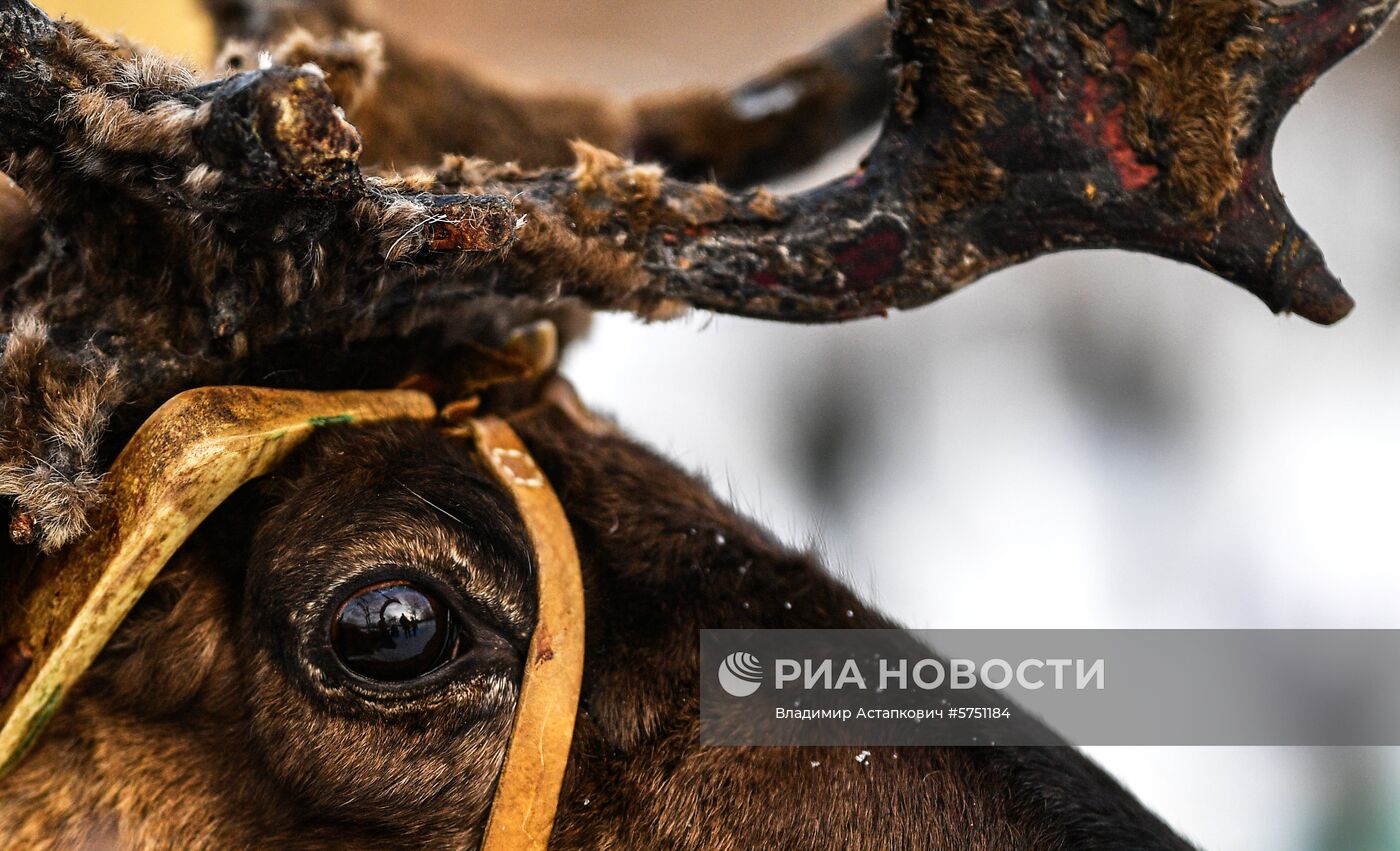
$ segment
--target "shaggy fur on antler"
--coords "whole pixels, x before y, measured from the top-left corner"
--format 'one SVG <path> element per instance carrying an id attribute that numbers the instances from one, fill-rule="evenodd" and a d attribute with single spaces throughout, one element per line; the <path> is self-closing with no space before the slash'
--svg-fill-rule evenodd
<path id="1" fill-rule="evenodd" d="M 1331 323 L 1352 304 L 1284 203 L 1271 175 L 1270 146 L 1285 112 L 1320 73 L 1375 34 L 1400 0 L 1314 0 L 1282 8 L 1261 0 L 900 0 L 882 17 L 732 93 L 697 92 L 624 104 L 591 95 L 532 98 L 379 40 L 345 0 L 209 0 L 236 71 L 208 82 L 148 51 L 45 16 L 25 0 L 0 0 L 0 165 L 23 189 L 39 225 L 37 237 L 13 228 L 0 305 L 0 495 L 13 498 L 12 538 L 53 550 L 80 534 L 111 446 L 160 401 L 192 385 L 239 380 L 314 386 L 389 383 L 509 298 L 525 312 L 571 300 L 658 317 L 692 306 L 790 321 L 833 321 L 928 303 L 992 271 L 1048 252 L 1078 247 L 1130 247 L 1193 262 L 1245 286 L 1272 308 Z M 866 165 L 842 181 L 792 198 L 681 181 L 605 149 L 670 160 L 682 175 L 712 173 L 734 185 L 770 178 L 808 162 L 875 118 L 888 101 L 894 106 Z M 405 165 L 455 153 L 434 167 Z"/>

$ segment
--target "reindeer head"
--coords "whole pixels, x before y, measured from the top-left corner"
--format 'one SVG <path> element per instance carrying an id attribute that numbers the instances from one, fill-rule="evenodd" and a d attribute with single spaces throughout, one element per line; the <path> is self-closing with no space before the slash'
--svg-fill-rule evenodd
<path id="1" fill-rule="evenodd" d="M 124 477 L 100 476 L 139 424 L 164 401 L 191 387 L 245 383 L 312 390 L 408 386 L 394 408 L 297 420 L 298 446 L 258 451 L 247 472 L 270 476 L 226 500 L 179 552 L 54 718 L 50 732 L 0 792 L 0 810 L 23 844 L 334 845 L 354 840 L 461 845 L 481 840 L 540 633 L 539 542 L 484 456 L 451 430 L 479 410 L 509 418 L 569 517 L 587 602 L 587 663 L 554 841 L 564 846 L 820 847 L 831 841 L 935 847 L 1179 847 L 1181 842 L 1095 767 L 1064 750 L 921 751 L 874 780 L 848 760 L 806 773 L 807 756 L 784 750 L 718 754 L 696 747 L 696 632 L 703 626 L 883 626 L 809 559 L 789 553 L 719 504 L 703 487 L 587 414 L 553 374 L 554 347 L 511 331 L 545 316 L 568 343 L 590 309 L 620 309 L 659 319 L 690 307 L 789 321 L 829 322 L 926 304 L 994 270 L 1060 249 L 1123 246 L 1193 262 L 1247 287 L 1275 310 L 1335 322 L 1352 304 L 1285 207 L 1270 170 L 1270 144 L 1287 109 L 1321 72 L 1375 34 L 1398 1 L 1320 0 L 1282 7 L 1254 0 L 1077 3 L 909 0 L 738 90 L 615 102 L 596 96 L 521 96 L 366 33 L 348 1 L 208 0 L 227 41 L 223 72 L 207 81 L 138 47 L 49 19 L 25 0 L 0 0 L 0 164 L 23 192 L 0 186 L 4 351 L 0 366 L 0 494 L 12 498 L 8 581 L 29 588 L 109 567 L 82 557 L 100 544 Z M 884 132 L 857 173 L 795 197 L 742 187 L 797 169 L 884 113 Z M 24 648 L 9 646 L 0 669 L 28 678 Z M 820 800 L 828 820 L 817 828 L 792 803 Z M 133 599 L 104 609 L 114 628 Z M 422 169 L 391 168 L 455 152 Z M 636 165 L 610 149 L 664 165 Z"/>

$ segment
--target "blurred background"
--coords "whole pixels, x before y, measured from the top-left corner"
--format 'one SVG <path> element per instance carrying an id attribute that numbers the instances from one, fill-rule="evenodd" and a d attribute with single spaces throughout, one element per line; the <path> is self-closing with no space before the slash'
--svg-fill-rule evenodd
<path id="1" fill-rule="evenodd" d="M 605 315 L 566 367 L 585 400 L 687 467 L 707 473 L 717 490 L 793 544 L 817 549 L 838 575 L 891 615 L 912 627 L 1395 628 L 1400 615 L 1400 188 L 1400 28 L 1323 80 L 1283 127 L 1276 168 L 1291 205 L 1360 303 L 1353 316 L 1331 330 L 1271 315 L 1252 297 L 1197 270 L 1158 259 L 1110 252 L 1061 255 L 1001 273 L 923 311 L 836 327 L 802 328 L 703 315 L 658 326 Z M 599 85 L 623 93 L 690 84 L 739 82 L 784 55 L 803 50 L 877 5 L 869 0 L 395 0 L 380 7 L 384 26 L 442 54 L 533 84 Z M 1098 748 L 1091 753 L 1186 836 L 1208 849 L 1400 849 L 1400 751 L 1389 749 L 1227 748 Z M 206 26 L 192 0 L 39 0 L 40 4 L 204 62 L 211 53 Z M 842 172 L 858 159 L 873 134 L 782 189 L 791 190 Z M 1307 671 L 1294 687 L 1307 700 Z"/>

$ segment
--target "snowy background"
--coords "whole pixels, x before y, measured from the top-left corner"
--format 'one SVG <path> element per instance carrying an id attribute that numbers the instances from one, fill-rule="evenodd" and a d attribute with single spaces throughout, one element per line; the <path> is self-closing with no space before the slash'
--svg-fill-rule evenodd
<path id="1" fill-rule="evenodd" d="M 1001 273 L 923 311 L 839 327 L 799 328 L 703 315 L 661 326 L 604 316 L 567 365 L 585 400 L 688 467 L 706 472 L 723 495 L 798 546 L 814 545 L 848 583 L 905 624 L 917 627 L 1400 627 L 1400 281 L 1400 30 L 1323 80 L 1284 126 L 1276 166 L 1290 203 L 1360 303 L 1355 315 L 1331 330 L 1272 316 L 1252 296 L 1193 269 L 1157 259 L 1109 252 L 1062 255 Z M 449 55 L 526 80 L 604 86 L 627 92 L 689 83 L 739 81 L 783 55 L 805 49 L 873 6 L 855 0 L 397 0 L 391 24 Z M 1092 753 L 1179 830 L 1208 849 L 1400 849 L 1400 752 L 1385 749 L 1227 748 L 1100 748 Z M 72 0 L 43 4 L 196 55 L 206 55 L 191 0 Z M 790 189 L 845 170 L 863 150 L 856 143 Z"/>

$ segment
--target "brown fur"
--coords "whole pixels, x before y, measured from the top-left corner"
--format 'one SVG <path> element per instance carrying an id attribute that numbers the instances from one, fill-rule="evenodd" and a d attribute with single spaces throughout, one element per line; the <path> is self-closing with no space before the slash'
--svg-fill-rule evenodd
<path id="1" fill-rule="evenodd" d="M 44 518 L 34 533 L 46 549 L 60 546 L 87 530 L 86 516 L 98 497 L 97 450 L 120 387 L 115 367 L 101 362 L 94 352 L 78 359 L 51 346 L 46 325 L 32 316 L 21 317 L 11 329 L 0 354 L 0 387 L 7 388 L 0 400 L 0 496 L 13 497 L 18 515 Z"/>
<path id="2" fill-rule="evenodd" d="M 384 575 L 425 576 L 456 590 L 482 624 L 522 649 L 533 621 L 532 572 L 518 518 L 462 445 L 415 426 L 325 433 L 269 484 L 238 496 L 210 521 L 145 598 L 22 768 L 0 786 L 0 824 L 12 826 L 4 848 L 82 848 L 82 842 L 148 848 L 470 847 L 479 836 L 513 711 L 519 663 L 468 664 L 430 682 L 383 690 L 348 681 L 326 657 L 324 617 L 345 590 Z M 561 414 L 543 411 L 516 424 L 561 495 L 581 550 L 588 604 L 588 659 L 576 737 L 552 847 L 712 849 L 918 848 L 985 851 L 1186 847 L 1100 771 L 1069 749 L 881 749 L 859 762 L 854 749 L 711 749 L 697 746 L 697 637 L 701 627 L 878 627 L 887 625 L 808 557 L 787 551 L 715 499 L 704 486 L 609 428 L 580 428 Z"/>
<path id="3" fill-rule="evenodd" d="M 1138 151 L 1167 165 L 1167 189 L 1195 219 L 1210 219 L 1216 215 L 1224 198 L 1238 186 L 1243 169 L 1236 153 L 1240 138 L 1247 132 L 1256 81 L 1238 70 L 1243 58 L 1260 56 L 1265 49 L 1259 26 L 1262 7 L 1258 0 L 1170 0 L 1154 52 L 1136 57 L 1129 102 L 1128 127 L 1131 142 Z"/>
<path id="4" fill-rule="evenodd" d="M 526 193 L 515 198 L 524 223 L 511 250 L 511 261 L 521 279 L 543 281 L 566 279 L 589 283 L 581 294 L 588 298 L 611 300 L 648 319 L 669 318 L 689 309 L 681 302 L 638 295 L 651 278 L 625 240 L 617 238 L 619 225 L 638 237 L 664 229 L 703 228 L 736 214 L 747 218 L 778 219 L 782 208 L 773 194 L 761 189 L 734 197 L 713 183 L 684 184 L 668 178 L 657 166 L 633 163 L 613 153 L 580 141 L 570 146 L 576 160 L 572 169 L 530 173 L 513 164 L 498 166 L 477 158 L 447 157 L 435 174 L 414 172 L 405 178 L 411 186 L 431 186 L 434 192 L 513 195 L 523 179 L 536 187 L 549 184 L 562 188 L 557 193 Z"/>
<path id="5" fill-rule="evenodd" d="M 945 137 L 937 143 L 934 153 L 940 164 L 928 192 L 926 217 L 933 217 L 977 201 L 997 196 L 1004 190 L 1002 169 L 987 157 L 978 141 L 979 135 L 1004 121 L 997 104 L 1007 95 L 1022 96 L 1029 94 L 1020 70 L 1017 52 L 1025 22 L 1014 7 L 954 0 L 917 6 L 895 21 L 896 37 L 910 39 L 924 58 L 908 63 L 901 70 L 897 102 L 900 116 L 910 122 L 921 105 L 928 110 L 938 106 L 948 109 L 953 121 Z M 918 104 L 917 86 L 923 80 L 933 80 L 940 104 Z"/>
<path id="6" fill-rule="evenodd" d="M 1238 150 L 1241 140 L 1253 130 L 1251 123 L 1258 110 L 1254 62 L 1266 54 L 1262 17 L 1274 4 L 1259 0 L 1135 0 L 1143 13 L 1160 21 L 1149 44 L 1132 56 L 1127 68 L 1115 68 L 1104 34 L 1123 20 L 1105 1 L 1056 0 L 1071 23 L 1070 30 L 1085 55 L 1087 67 L 1104 78 L 1124 85 L 1125 125 L 1131 145 L 1144 161 L 1163 167 L 1162 188 L 1184 213 L 1197 222 L 1215 218 L 1224 199 L 1239 186 L 1243 169 Z"/>

